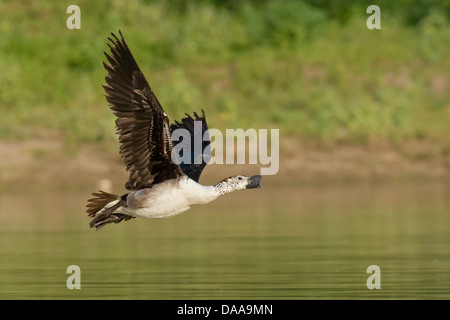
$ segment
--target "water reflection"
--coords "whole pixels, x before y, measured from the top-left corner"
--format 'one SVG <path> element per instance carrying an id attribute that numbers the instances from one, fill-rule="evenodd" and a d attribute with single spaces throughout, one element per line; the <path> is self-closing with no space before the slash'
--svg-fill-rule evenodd
<path id="1" fill-rule="evenodd" d="M 49 298 L 118 299 L 301 299 L 450 298 L 450 228 L 448 210 L 450 204 L 449 185 L 442 181 L 399 185 L 334 185 L 266 187 L 256 192 L 236 193 L 210 204 L 194 208 L 182 215 L 167 220 L 149 220 L 137 219 L 106 227 L 98 232 L 88 229 L 88 219 L 83 215 L 86 193 L 36 193 L 24 199 L 17 193 L 0 195 L 0 298 L 45 299 Z M 66 286 L 66 267 L 74 264 L 81 267 L 81 290 L 68 290 Z M 381 270 L 381 290 L 367 290 L 366 267 L 377 264 Z"/>

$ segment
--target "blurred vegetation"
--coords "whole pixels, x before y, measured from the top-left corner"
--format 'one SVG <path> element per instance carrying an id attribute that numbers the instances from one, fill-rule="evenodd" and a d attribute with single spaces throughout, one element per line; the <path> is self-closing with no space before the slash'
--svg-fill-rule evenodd
<path id="1" fill-rule="evenodd" d="M 115 0 L 107 1 L 0 1 L 0 138 L 30 138 L 44 130 L 59 132 L 68 146 L 76 147 L 84 143 L 98 142 L 104 145 L 116 140 L 114 133 L 114 117 L 107 106 L 102 87 L 106 73 L 102 65 L 107 38 L 111 32 L 122 30 L 127 42 L 155 92 L 172 119 L 204 107 L 211 128 L 281 128 L 281 135 L 295 135 L 312 142 L 332 144 L 350 143 L 355 144 L 387 143 L 398 144 L 411 140 L 421 140 L 439 145 L 442 153 L 450 154 L 450 3 L 436 0 L 358 1 L 237 1 L 206 0 L 202 1 Z M 81 30 L 67 30 L 66 25 L 66 7 L 76 3 L 81 9 Z M 381 7 L 381 30 L 368 30 L 366 9 L 372 3 Z"/>

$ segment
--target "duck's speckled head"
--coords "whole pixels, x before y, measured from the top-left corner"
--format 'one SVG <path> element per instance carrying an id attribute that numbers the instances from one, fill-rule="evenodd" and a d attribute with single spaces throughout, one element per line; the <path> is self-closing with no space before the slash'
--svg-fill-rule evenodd
<path id="1" fill-rule="evenodd" d="M 258 188 L 262 188 L 260 183 L 262 178 L 259 174 L 251 177 L 240 175 L 236 176 L 228 177 L 220 182 L 215 186 L 218 191 L 222 194 L 240 190 Z"/>

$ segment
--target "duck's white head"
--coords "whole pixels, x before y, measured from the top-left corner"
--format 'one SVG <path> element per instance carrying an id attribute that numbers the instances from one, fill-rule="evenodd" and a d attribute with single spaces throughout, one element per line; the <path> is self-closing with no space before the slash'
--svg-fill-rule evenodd
<path id="1" fill-rule="evenodd" d="M 262 188 L 260 183 L 262 178 L 259 174 L 251 177 L 247 177 L 242 175 L 238 175 L 236 176 L 228 177 L 215 185 L 215 189 L 221 193 L 219 194 L 223 194 L 235 191 L 247 189 L 258 188 Z"/>

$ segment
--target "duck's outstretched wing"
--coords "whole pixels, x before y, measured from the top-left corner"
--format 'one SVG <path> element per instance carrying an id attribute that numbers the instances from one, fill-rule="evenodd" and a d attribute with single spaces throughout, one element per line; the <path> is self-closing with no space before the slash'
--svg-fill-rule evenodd
<path id="1" fill-rule="evenodd" d="M 109 72 L 105 78 L 108 85 L 103 85 L 106 93 L 106 99 L 117 117 L 116 123 L 120 144 L 120 153 L 130 174 L 129 179 L 125 186 L 129 190 L 136 190 L 149 187 L 169 179 L 180 177 L 183 173 L 179 165 L 175 164 L 171 161 L 171 153 L 173 146 L 171 139 L 168 116 L 157 99 L 131 53 L 120 31 L 121 40 L 113 33 L 112 38 L 108 38 L 111 55 L 104 52 L 110 64 L 104 63 L 104 67 Z"/>
<path id="2" fill-rule="evenodd" d="M 181 152 L 189 151 L 189 155 L 180 155 L 180 166 L 182 170 L 188 177 L 197 182 L 204 168 L 211 158 L 210 138 L 208 132 L 208 127 L 203 109 L 201 117 L 194 111 L 194 118 L 187 114 L 185 118 L 181 119 L 181 122 L 176 121 L 170 127 L 172 133 L 178 129 L 186 129 L 190 135 L 190 144 L 182 147 Z M 176 146 L 184 141 L 174 141 L 174 146 Z M 185 158 L 189 159 L 186 164 L 182 159 Z M 196 121 L 199 125 L 195 125 Z M 201 148 L 197 147 L 194 146 L 201 146 Z"/>

